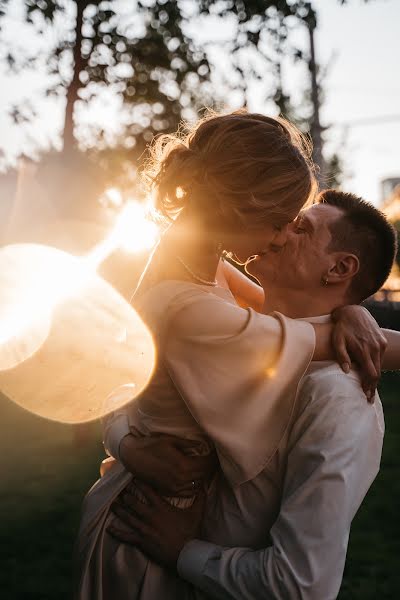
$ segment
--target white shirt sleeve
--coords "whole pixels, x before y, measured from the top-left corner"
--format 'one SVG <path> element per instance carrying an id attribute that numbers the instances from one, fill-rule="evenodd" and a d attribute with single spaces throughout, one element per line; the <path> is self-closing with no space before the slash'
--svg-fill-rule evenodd
<path id="1" fill-rule="evenodd" d="M 271 532 L 272 546 L 259 551 L 243 548 L 226 548 L 197 540 L 188 543 L 181 552 L 178 563 L 178 573 L 211 597 L 227 600 L 249 598 L 253 600 L 286 599 L 329 600 L 337 597 L 342 579 L 351 522 L 379 469 L 384 429 L 381 403 L 377 397 L 374 405 L 368 405 L 354 375 L 346 376 L 336 374 L 336 377 L 323 377 L 311 386 L 305 381 L 301 391 L 301 413 L 297 418 L 290 435 L 287 467 L 284 482 L 280 512 Z"/>
<path id="2" fill-rule="evenodd" d="M 119 447 L 123 437 L 131 433 L 129 423 L 129 404 L 127 406 L 111 413 L 102 419 L 103 429 L 103 443 L 107 454 L 118 460 L 120 459 L 119 452 Z M 119 387 L 110 394 L 106 401 L 109 406 L 114 400 L 117 405 L 128 404 L 131 399 L 135 397 L 135 385 L 126 384 Z"/>

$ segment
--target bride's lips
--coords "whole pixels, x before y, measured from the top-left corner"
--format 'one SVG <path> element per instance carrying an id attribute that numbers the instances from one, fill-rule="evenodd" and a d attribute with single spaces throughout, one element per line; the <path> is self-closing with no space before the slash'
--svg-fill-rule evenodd
<path id="1" fill-rule="evenodd" d="M 262 251 L 249 257 L 246 262 L 247 263 L 259 260 L 261 259 L 268 254 L 268 251 Z"/>

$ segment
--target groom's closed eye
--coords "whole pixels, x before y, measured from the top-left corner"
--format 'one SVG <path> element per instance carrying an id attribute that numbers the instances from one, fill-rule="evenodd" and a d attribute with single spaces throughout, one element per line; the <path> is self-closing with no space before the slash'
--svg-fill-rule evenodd
<path id="1" fill-rule="evenodd" d="M 295 232 L 299 234 L 306 233 L 310 234 L 311 235 L 314 231 L 314 227 L 311 222 L 307 217 L 303 216 L 300 216 L 297 221 L 296 219 L 295 228 Z"/>
<path id="2" fill-rule="evenodd" d="M 296 221 L 294 228 L 295 233 L 299 234 L 303 233 L 307 233 L 307 229 L 305 228 L 303 223 L 302 220 L 298 220 L 300 221 Z"/>

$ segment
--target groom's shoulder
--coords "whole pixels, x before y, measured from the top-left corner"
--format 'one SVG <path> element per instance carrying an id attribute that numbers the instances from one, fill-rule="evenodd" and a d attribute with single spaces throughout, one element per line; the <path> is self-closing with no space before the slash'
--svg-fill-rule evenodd
<path id="1" fill-rule="evenodd" d="M 368 404 L 363 390 L 361 384 L 359 373 L 356 369 L 351 369 L 349 374 L 344 373 L 338 364 L 334 362 L 313 362 L 300 383 L 299 387 L 298 398 L 302 410 L 311 410 L 316 406 L 320 408 L 324 406 L 327 410 L 331 409 L 336 412 L 339 410 L 349 414 L 359 410 L 364 410 Z M 376 401 L 380 404 L 379 396 L 376 393 Z"/>
<path id="2" fill-rule="evenodd" d="M 353 370 L 348 374 L 344 373 L 336 363 L 314 363 L 302 380 L 299 386 L 295 412 L 292 423 L 290 447 L 297 444 L 296 440 L 302 437 L 306 431 L 312 432 L 313 441 L 319 440 L 324 448 L 329 446 L 345 448 L 349 443 L 351 447 L 359 442 L 367 444 L 372 454 L 379 456 L 384 432 L 384 416 L 381 402 L 377 393 L 373 404 L 368 403 L 365 395 L 362 389 L 357 371 Z"/>
<path id="3" fill-rule="evenodd" d="M 352 368 L 348 374 L 344 373 L 338 363 L 331 361 L 311 362 L 307 371 L 303 377 L 299 387 L 300 391 L 306 392 L 314 388 L 321 390 L 327 390 L 339 392 L 343 392 L 350 391 L 357 394 L 363 394 L 360 377 L 358 371 Z"/>
<path id="4" fill-rule="evenodd" d="M 325 465 L 326 472 L 342 473 L 348 470 L 349 465 L 356 465 L 356 470 L 365 475 L 370 484 L 379 469 L 384 431 L 384 419 L 382 406 L 377 393 L 374 404 L 368 403 L 361 386 L 358 374 L 355 370 L 346 375 L 336 363 L 314 363 L 299 385 L 298 394 L 287 446 L 288 453 L 292 456 L 305 456 L 313 468 L 316 464 Z"/>

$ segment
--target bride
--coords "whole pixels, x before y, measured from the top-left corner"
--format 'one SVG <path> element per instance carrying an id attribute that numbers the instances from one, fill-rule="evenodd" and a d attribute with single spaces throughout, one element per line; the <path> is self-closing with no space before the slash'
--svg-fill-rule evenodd
<path id="1" fill-rule="evenodd" d="M 114 518 L 110 508 L 116 498 L 131 482 L 136 473 L 129 459 L 130 443 L 140 437 L 145 443 L 152 435 L 169 434 L 183 439 L 188 453 L 193 453 L 193 471 L 179 488 L 166 483 L 165 492 L 176 506 L 185 507 L 195 502 L 197 487 L 211 469 L 214 447 L 222 470 L 230 486 L 237 486 L 255 477 L 261 472 L 281 440 L 290 417 L 299 381 L 311 360 L 328 360 L 336 356 L 331 344 L 333 325 L 292 320 L 278 313 L 267 316 L 238 306 L 229 290 L 219 287 L 216 278 L 222 250 L 232 252 L 241 260 L 285 244 L 287 226 L 307 202 L 313 199 L 316 186 L 307 146 L 298 131 L 286 121 L 243 112 L 211 116 L 201 119 L 186 136 L 172 135 L 159 137 L 151 149 L 152 155 L 145 174 L 155 190 L 158 211 L 173 222 L 149 261 L 133 299 L 133 304 L 153 334 L 158 352 L 158 360 L 151 382 L 142 395 L 129 405 L 132 388 L 125 386 L 114 393 L 126 396 L 127 407 L 109 416 L 105 424 L 105 448 L 117 460 L 85 497 L 77 547 L 79 574 L 76 597 L 80 600 L 137 599 L 163 600 L 195 597 L 195 591 L 174 575 L 152 562 L 137 548 L 118 542 L 108 530 Z M 339 363 L 346 362 L 343 344 L 358 363 L 371 365 L 362 375 L 365 389 L 374 388 L 380 367 L 379 356 L 375 366 L 365 359 L 361 338 L 368 339 L 372 347 L 384 343 L 379 329 L 360 307 L 343 307 L 336 316 L 336 335 Z M 258 536 L 253 524 L 242 515 L 226 528 L 222 527 L 213 541 L 222 545 L 234 539 L 235 545 L 250 544 Z M 218 492 L 215 480 L 207 486 L 207 514 L 212 514 L 213 500 Z"/>

